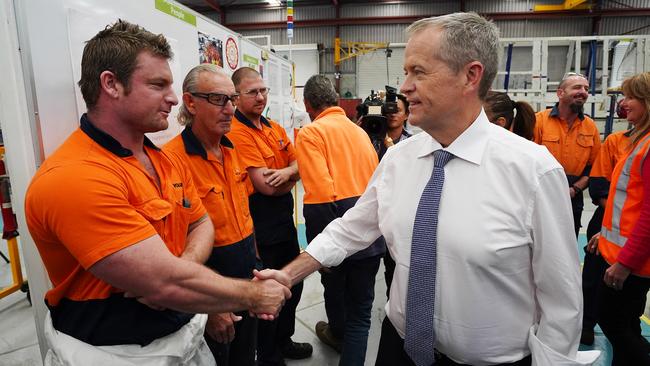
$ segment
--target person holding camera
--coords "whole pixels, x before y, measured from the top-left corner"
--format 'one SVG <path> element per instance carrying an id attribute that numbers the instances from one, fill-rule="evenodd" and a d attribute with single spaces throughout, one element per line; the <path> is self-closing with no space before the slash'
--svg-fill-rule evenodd
<path id="1" fill-rule="evenodd" d="M 377 154 L 366 132 L 347 118 L 343 109 L 337 106 L 337 95 L 332 83 L 325 76 L 314 75 L 306 82 L 304 90 L 304 104 L 313 122 L 300 130 L 296 142 L 296 153 L 300 175 L 305 189 L 303 214 L 305 218 L 307 240 L 311 242 L 330 222 L 341 216 L 354 205 L 365 189 L 378 163 Z M 370 323 L 375 281 L 381 258 L 386 250 L 384 239 L 380 238 L 367 248 L 354 254 L 338 265 L 321 271 L 321 281 L 324 287 L 324 297 L 328 323 L 321 321 L 316 324 L 316 333 L 320 340 L 341 353 L 339 365 L 364 365 Z"/>
<path id="2" fill-rule="evenodd" d="M 396 96 L 396 104 L 397 108 L 396 112 L 387 115 L 387 133 L 382 146 L 379 152 L 379 161 L 381 159 L 389 147 L 412 136 L 412 134 L 405 128 L 409 113 L 408 110 L 409 103 L 404 95 L 398 94 Z"/>

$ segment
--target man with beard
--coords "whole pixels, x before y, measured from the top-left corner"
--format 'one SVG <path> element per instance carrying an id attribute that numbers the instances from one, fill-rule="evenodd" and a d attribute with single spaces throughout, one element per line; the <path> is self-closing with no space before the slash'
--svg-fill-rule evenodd
<path id="1" fill-rule="evenodd" d="M 572 206 L 575 232 L 577 239 L 584 204 L 582 191 L 587 188 L 590 170 L 600 148 L 600 135 L 592 119 L 583 113 L 583 107 L 588 98 L 589 86 L 588 80 L 581 74 L 569 73 L 562 80 L 557 90 L 558 102 L 550 109 L 536 113 L 536 123 L 534 131 L 534 142 L 545 146 L 562 166 L 566 174 Z"/>

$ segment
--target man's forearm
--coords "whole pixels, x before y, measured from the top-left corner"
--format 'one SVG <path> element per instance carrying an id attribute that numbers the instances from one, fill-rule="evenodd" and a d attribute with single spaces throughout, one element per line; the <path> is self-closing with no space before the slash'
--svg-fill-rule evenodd
<path id="1" fill-rule="evenodd" d="M 292 286 L 301 281 L 306 277 L 312 273 L 320 269 L 323 266 L 307 252 L 303 252 L 295 259 L 281 270 L 288 275 L 291 282 L 290 285 Z"/>
<path id="2" fill-rule="evenodd" d="M 297 160 L 292 161 L 290 164 L 286 169 L 291 169 L 289 170 L 290 174 L 290 180 L 296 182 L 300 180 L 300 177 L 298 167 Z"/>
<path id="3" fill-rule="evenodd" d="M 180 258 L 202 264 L 209 258 L 212 250 L 214 239 L 214 229 L 212 223 L 207 214 L 191 225 L 187 236 L 185 249 Z"/>
<path id="4" fill-rule="evenodd" d="M 583 191 L 588 188 L 589 177 L 587 176 L 581 176 L 573 185 L 573 186 L 577 186 L 581 191 Z"/>

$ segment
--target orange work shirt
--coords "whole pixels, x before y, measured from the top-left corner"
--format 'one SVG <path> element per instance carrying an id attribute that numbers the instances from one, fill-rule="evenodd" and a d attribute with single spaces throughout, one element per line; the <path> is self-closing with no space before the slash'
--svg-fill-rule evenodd
<path id="1" fill-rule="evenodd" d="M 598 205 L 600 200 L 608 197 L 612 173 L 618 161 L 627 155 L 630 151 L 630 141 L 629 137 L 632 130 L 627 131 L 619 131 L 609 135 L 601 146 L 599 153 L 591 169 L 589 183 L 589 191 L 594 204 Z"/>
<path id="2" fill-rule="evenodd" d="M 236 243 L 253 234 L 253 224 L 248 205 L 248 178 L 247 171 L 242 168 L 237 153 L 229 139 L 225 136 L 221 137 L 220 147 L 223 158 L 223 164 L 211 152 L 207 152 L 192 131 L 191 126 L 187 126 L 181 134 L 177 136 L 165 145 L 163 150 L 176 155 L 190 168 L 199 195 L 212 221 L 215 231 L 214 246 L 219 247 Z"/>
<path id="3" fill-rule="evenodd" d="M 588 176 L 600 148 L 600 135 L 592 119 L 580 113 L 569 130 L 567 122 L 559 118 L 557 103 L 553 108 L 536 113 L 536 124 L 534 130 L 534 142 L 545 146 L 562 166 L 571 184 L 583 176 Z"/>
<path id="4" fill-rule="evenodd" d="M 245 169 L 264 167 L 271 169 L 281 169 L 285 168 L 292 162 L 296 160 L 294 148 L 290 141 L 284 128 L 277 123 L 262 116 L 261 119 L 261 129 L 259 129 L 239 111 L 236 111 L 232 121 L 231 131 L 227 135 L 236 147 L 241 160 Z"/>
<path id="5" fill-rule="evenodd" d="M 299 131 L 296 142 L 296 147 L 299 171 L 305 189 L 304 204 L 329 203 L 348 198 L 361 196 L 365 189 L 378 163 L 378 157 L 365 131 L 348 119 L 343 109 L 339 107 L 331 107 L 321 112 L 312 123 L 304 127 Z"/>
<path id="6" fill-rule="evenodd" d="M 96 262 L 131 245 L 157 234 L 161 237 L 172 254 L 179 257 L 184 251 L 189 225 L 202 217 L 206 212 L 194 187 L 190 174 L 177 159 L 161 151 L 145 137 L 144 148 L 160 178 L 160 187 L 128 149 L 124 148 L 114 139 L 92 125 L 84 115 L 80 126 L 42 165 L 33 178 L 26 195 L 25 208 L 28 226 L 54 287 L 46 293 L 46 301 L 51 306 L 56 306 L 62 298 L 80 301 L 106 298 L 113 293 L 122 291 L 95 277 L 87 270 Z"/>

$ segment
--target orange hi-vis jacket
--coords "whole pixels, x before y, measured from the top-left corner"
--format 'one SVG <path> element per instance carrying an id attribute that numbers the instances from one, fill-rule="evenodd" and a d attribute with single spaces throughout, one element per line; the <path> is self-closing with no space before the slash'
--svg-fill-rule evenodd
<path id="1" fill-rule="evenodd" d="M 629 238 L 640 215 L 644 192 L 641 171 L 642 166 L 650 147 L 650 134 L 641 140 L 628 155 L 617 164 L 612 175 L 612 182 L 604 215 L 602 227 L 598 245 L 599 250 L 604 259 L 611 265 L 618 261 L 619 254 Z M 639 271 L 633 273 L 636 275 L 650 277 L 650 260 L 648 260 Z"/>

